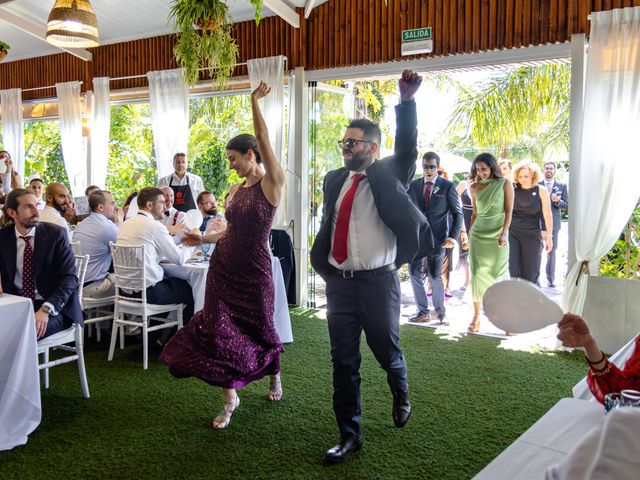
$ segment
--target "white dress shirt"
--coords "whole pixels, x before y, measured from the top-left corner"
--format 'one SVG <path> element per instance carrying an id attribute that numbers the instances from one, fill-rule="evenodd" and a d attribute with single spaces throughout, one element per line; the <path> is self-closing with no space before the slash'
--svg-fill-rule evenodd
<path id="1" fill-rule="evenodd" d="M 180 223 L 184 219 L 185 213 L 177 210 L 173 206 L 169 209 L 164 212 L 161 220 L 158 220 L 166 227 L 172 226 Z M 195 197 L 194 202 L 195 204 Z"/>
<path id="2" fill-rule="evenodd" d="M 46 203 L 41 198 L 36 202 L 36 206 L 38 210 L 42 210 L 46 205 Z"/>
<path id="3" fill-rule="evenodd" d="M 65 219 L 61 216 L 60 212 L 53 207 L 46 205 L 40 212 L 40 222 L 51 223 L 59 226 L 65 229 L 71 241 L 71 235 L 69 225 Z"/>
<path id="4" fill-rule="evenodd" d="M 116 242 L 118 233 L 118 229 L 116 225 L 104 215 L 100 213 L 92 212 L 89 216 L 79 223 L 74 234 L 74 241 L 80 242 L 80 255 L 90 255 L 85 277 L 85 282 L 93 282 L 103 280 L 108 274 L 112 259 L 109 246 L 109 242 Z"/>
<path id="5" fill-rule="evenodd" d="M 397 255 L 397 239 L 395 235 L 384 223 L 378 213 L 366 175 L 359 183 L 353 203 L 349 225 L 347 245 L 347 258 L 342 264 L 338 264 L 333 257 L 333 237 L 331 250 L 329 254 L 329 263 L 340 270 L 370 270 L 394 263 Z M 341 203 L 352 182 L 352 177 L 357 172 L 351 172 L 342 187 L 334 209 L 332 221 L 332 235 L 335 236 L 336 223 Z"/>
<path id="6" fill-rule="evenodd" d="M 136 246 L 145 245 L 145 268 L 148 288 L 163 280 L 164 272 L 159 263 L 163 258 L 172 263 L 180 265 L 184 264 L 191 254 L 191 250 L 187 248 L 183 249 L 177 246 L 165 227 L 160 222 L 156 221 L 148 211 L 140 211 L 122 224 L 117 236 L 117 244 L 122 245 Z"/>
<path id="7" fill-rule="evenodd" d="M 14 228 L 15 232 L 17 245 L 16 252 L 16 273 L 14 279 L 14 285 L 18 291 L 22 291 L 23 283 L 23 268 L 24 262 L 25 240 L 19 238 L 23 235 L 18 232 L 17 228 Z M 35 256 L 35 240 L 36 228 L 32 227 L 24 236 L 29 237 L 30 243 Z M 37 273 L 34 269 L 34 282 L 35 300 L 43 300 L 43 298 L 37 290 Z M 48 302 L 42 303 L 48 305 L 54 315 L 57 315 L 57 312 L 53 306 L 53 305 Z"/>
<path id="8" fill-rule="evenodd" d="M 173 186 L 182 186 L 187 185 L 187 179 L 193 198 L 195 208 L 197 208 L 197 196 L 206 189 L 200 176 L 187 172 L 182 179 L 179 179 L 177 175 L 174 173 L 161 178 L 158 182 L 158 188 L 172 185 Z"/>

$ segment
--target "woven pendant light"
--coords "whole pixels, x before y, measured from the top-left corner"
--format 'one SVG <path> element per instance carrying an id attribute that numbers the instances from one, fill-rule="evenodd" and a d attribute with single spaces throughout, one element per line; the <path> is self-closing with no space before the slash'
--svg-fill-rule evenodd
<path id="1" fill-rule="evenodd" d="M 59 47 L 68 48 L 84 48 L 97 47 L 99 44 L 99 36 L 97 19 L 89 0 L 56 0 L 48 18 L 46 38 L 47 42 Z"/>

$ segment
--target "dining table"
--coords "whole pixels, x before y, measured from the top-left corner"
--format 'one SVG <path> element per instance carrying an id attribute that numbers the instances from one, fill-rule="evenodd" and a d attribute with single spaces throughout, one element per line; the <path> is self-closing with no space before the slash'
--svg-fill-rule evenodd
<path id="1" fill-rule="evenodd" d="M 181 265 L 169 263 L 162 263 L 162 266 L 167 276 L 184 279 L 189 283 L 193 290 L 194 302 L 194 312 L 201 310 L 204 306 L 204 300 L 206 292 L 206 279 L 209 267 L 209 260 L 206 261 L 194 251 L 194 255 L 185 263 Z M 271 255 L 271 260 L 272 274 L 274 286 L 274 322 L 276 330 L 282 343 L 289 343 L 293 342 L 293 337 L 287 299 L 287 295 L 280 260 L 276 257 Z"/>
<path id="2" fill-rule="evenodd" d="M 8 450 L 27 443 L 28 437 L 40 424 L 42 414 L 34 310 L 31 300 L 23 297 L 0 293 L 0 450 Z"/>
<path id="3" fill-rule="evenodd" d="M 473 480 L 498 480 L 502 479 L 539 480 L 545 479 L 545 472 L 555 465 L 562 463 L 573 449 L 605 416 L 604 407 L 599 403 L 573 398 L 563 398 L 550 409 L 527 430 L 475 476 Z"/>

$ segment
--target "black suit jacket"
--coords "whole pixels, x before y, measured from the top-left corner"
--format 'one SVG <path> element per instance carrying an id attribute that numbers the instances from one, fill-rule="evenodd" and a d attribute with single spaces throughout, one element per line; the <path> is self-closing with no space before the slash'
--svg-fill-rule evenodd
<path id="1" fill-rule="evenodd" d="M 396 106 L 396 135 L 393 155 L 373 163 L 365 172 L 372 192 L 378 213 L 383 222 L 397 237 L 397 248 L 396 267 L 408 262 L 416 258 L 421 258 L 433 249 L 433 239 L 430 227 L 424 216 L 411 201 L 406 191 L 408 185 L 415 172 L 415 165 L 417 157 L 417 118 L 415 102 L 411 101 Z M 332 221 L 336 202 L 342 187 L 349 175 L 349 171 L 343 167 L 326 174 L 323 185 L 324 199 L 321 226 L 310 253 L 312 266 L 323 278 L 327 278 L 334 270 L 328 260 L 332 237 Z"/>
<path id="2" fill-rule="evenodd" d="M 34 268 L 37 292 L 60 313 L 79 324 L 83 324 L 83 316 L 77 293 L 78 285 L 75 262 L 75 258 L 68 240 L 68 235 L 65 230 L 58 226 L 48 223 L 40 223 L 36 228 L 34 243 Z M 10 225 L 0 230 L 0 273 L 4 292 L 15 295 L 20 295 L 14 284 L 16 269 L 17 244 L 14 225 Z"/>
<path id="3" fill-rule="evenodd" d="M 561 183 L 554 180 L 554 181 L 550 195 L 554 193 L 560 197 L 560 199 L 557 203 L 550 200 L 552 217 L 553 217 L 553 230 L 560 230 L 562 218 L 561 217 L 562 210 L 568 208 L 568 193 L 566 184 Z M 541 218 L 541 225 L 543 230 L 546 230 L 544 220 L 544 218 Z M 539 184 L 545 188 L 546 188 L 545 180 Z"/>
<path id="4" fill-rule="evenodd" d="M 427 219 L 432 230 L 435 246 L 440 247 L 447 238 L 458 239 L 463 220 L 462 209 L 460 199 L 452 182 L 440 176 L 438 176 L 431 194 L 428 209 L 425 208 L 424 194 L 423 194 L 425 182 L 424 176 L 412 182 L 409 188 L 409 195 L 411 199 L 417 206 Z"/>

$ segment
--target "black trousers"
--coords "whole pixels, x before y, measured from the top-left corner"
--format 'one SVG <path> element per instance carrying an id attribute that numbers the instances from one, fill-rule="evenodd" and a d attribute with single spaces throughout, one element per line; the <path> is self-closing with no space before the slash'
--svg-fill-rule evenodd
<path id="1" fill-rule="evenodd" d="M 547 255 L 546 269 L 546 273 L 547 279 L 549 284 L 555 284 L 555 278 L 556 256 L 556 252 L 558 245 L 559 228 L 558 230 L 553 229 L 553 249 Z"/>
<path id="2" fill-rule="evenodd" d="M 45 334 L 42 338 L 45 338 L 49 336 L 64 330 L 68 328 L 73 324 L 73 320 L 65 316 L 59 311 L 58 315 L 50 315 L 49 317 Z M 42 305 L 46 301 L 42 300 L 36 300 L 34 303 L 34 311 L 38 311 Z"/>
<path id="3" fill-rule="evenodd" d="M 399 345 L 400 286 L 396 272 L 392 271 L 366 279 L 345 279 L 337 275 L 326 278 L 327 300 L 327 315 L 331 346 L 331 354 L 333 365 L 333 407 L 339 429 L 342 437 L 353 435 L 360 439 L 362 435 L 360 423 L 361 415 L 360 380 L 359 368 L 361 360 L 360 349 L 360 333 L 364 330 L 367 343 L 381 366 L 387 372 L 387 380 L 393 395 L 407 390 L 407 372 L 405 359 Z"/>
<path id="4" fill-rule="evenodd" d="M 152 304 L 165 305 L 177 303 L 181 303 L 185 304 L 183 311 L 183 323 L 186 325 L 190 320 L 194 312 L 194 303 L 192 289 L 188 282 L 182 279 L 171 277 L 165 277 L 164 279 L 153 286 L 147 288 L 147 301 Z"/>
<path id="5" fill-rule="evenodd" d="M 540 230 L 515 230 L 509 229 L 509 270 L 511 278 L 521 278 L 539 285 L 539 280 L 542 246 Z"/>

